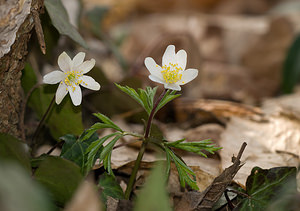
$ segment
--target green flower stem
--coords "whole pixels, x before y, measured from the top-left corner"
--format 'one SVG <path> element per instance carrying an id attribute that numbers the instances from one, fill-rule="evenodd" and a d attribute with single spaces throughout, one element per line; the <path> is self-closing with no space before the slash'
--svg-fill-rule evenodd
<path id="1" fill-rule="evenodd" d="M 39 123 L 38 127 L 36 129 L 34 134 L 32 138 L 32 154 L 35 150 L 36 145 L 37 146 L 36 140 L 44 123 L 46 119 L 46 118 L 53 107 L 55 100 L 55 94 L 50 103 L 50 104 L 47 109 Z"/>
<path id="2" fill-rule="evenodd" d="M 134 166 L 125 192 L 125 199 L 129 200 L 135 181 L 138 170 L 148 143 L 148 139 L 150 134 L 150 131 L 153 119 L 156 112 L 156 109 L 160 102 L 163 98 L 165 95 L 167 91 L 167 89 L 165 89 L 159 97 L 155 103 L 152 109 L 148 119 L 143 142 L 138 155 Z"/>

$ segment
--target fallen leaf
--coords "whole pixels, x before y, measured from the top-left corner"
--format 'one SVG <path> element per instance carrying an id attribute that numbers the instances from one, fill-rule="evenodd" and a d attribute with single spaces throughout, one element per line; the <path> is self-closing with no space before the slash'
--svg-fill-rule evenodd
<path id="1" fill-rule="evenodd" d="M 177 205 L 175 209 L 176 211 L 199 210 L 211 210 L 213 206 L 218 200 L 220 198 L 227 187 L 232 181 L 232 180 L 242 165 L 240 160 L 243 153 L 247 144 L 244 142 L 237 156 L 232 158 L 233 164 L 229 167 L 224 170 L 218 177 L 216 177 L 209 187 L 207 187 L 202 193 L 196 191 L 190 192 L 185 193 L 182 198 L 178 205 Z"/>
<path id="2" fill-rule="evenodd" d="M 82 210 L 89 211 L 102 211 L 103 206 L 99 198 L 98 194 L 96 190 L 96 186 L 87 181 L 83 181 L 85 182 L 81 183 L 71 200 L 66 206 L 67 207 L 63 210 L 66 211 L 84 211 Z"/>

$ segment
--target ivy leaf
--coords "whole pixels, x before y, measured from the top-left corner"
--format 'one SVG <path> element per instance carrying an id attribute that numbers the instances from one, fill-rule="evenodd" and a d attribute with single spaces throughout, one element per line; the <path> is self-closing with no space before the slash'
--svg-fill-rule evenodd
<path id="1" fill-rule="evenodd" d="M 118 182 L 117 182 L 115 177 L 110 175 L 105 172 L 100 177 L 98 187 L 100 187 L 102 189 L 101 196 L 102 200 L 105 201 L 106 201 L 108 196 L 109 196 L 116 199 L 124 199 L 124 195 L 123 191 Z"/>
<path id="2" fill-rule="evenodd" d="M 205 157 L 207 157 L 207 155 L 202 152 L 204 150 L 212 154 L 214 154 L 214 152 L 222 148 L 220 147 L 215 147 L 215 146 L 210 139 L 204 140 L 197 142 L 182 142 L 186 139 L 182 139 L 174 142 L 164 142 L 164 145 L 170 147 L 172 147 L 195 153 L 201 155 Z"/>
<path id="3" fill-rule="evenodd" d="M 62 0 L 45 0 L 44 3 L 48 13 L 54 26 L 58 31 L 61 34 L 66 35 L 85 48 L 88 48 L 87 44 L 78 32 L 74 26 L 70 23 L 68 15 L 61 1 Z"/>
<path id="4" fill-rule="evenodd" d="M 167 162 L 171 158 L 175 164 L 176 167 L 179 175 L 180 183 L 182 187 L 185 187 L 185 184 L 187 184 L 192 188 L 195 190 L 197 190 L 199 189 L 196 182 L 193 177 L 195 177 L 195 173 L 178 157 L 175 154 L 172 150 L 165 146 L 164 148 L 166 153 L 167 153 Z"/>
<path id="5" fill-rule="evenodd" d="M 134 209 L 134 211 L 141 211 L 139 210 L 148 211 L 159 210 L 170 211 L 172 210 L 170 205 L 168 193 L 167 193 L 165 180 L 161 179 L 165 176 L 165 167 L 161 164 L 163 163 L 159 163 L 151 172 L 146 182 L 144 187 L 141 191 L 137 198 L 136 203 Z"/>
<path id="6" fill-rule="evenodd" d="M 79 166 L 72 162 L 68 160 L 58 157 L 49 156 L 42 161 L 41 162 L 36 170 L 34 175 L 36 180 L 38 181 L 50 192 L 53 199 L 58 205 L 63 206 L 66 202 L 70 200 L 73 194 L 81 182 L 83 178 L 82 174 L 81 174 Z"/>
<path id="7" fill-rule="evenodd" d="M 94 141 L 98 140 L 98 136 L 95 132 L 90 138 L 85 140 L 86 141 L 81 141 L 74 135 L 69 134 L 64 136 L 60 138 L 61 140 L 65 141 L 64 146 L 63 144 L 62 150 L 60 156 L 71 161 L 72 161 L 81 167 L 83 173 L 84 166 L 87 159 L 85 154 L 86 150 Z"/>
<path id="8" fill-rule="evenodd" d="M 247 178 L 246 185 L 246 193 L 249 197 L 242 199 L 238 206 L 233 210 L 250 211 L 260 211 L 266 210 L 268 204 L 274 200 L 279 193 L 280 189 L 286 185 L 291 180 L 295 180 L 295 188 L 296 186 L 296 173 L 297 171 L 295 167 L 279 167 L 268 169 L 262 169 L 258 167 L 254 167 L 251 172 L 251 175 Z"/>

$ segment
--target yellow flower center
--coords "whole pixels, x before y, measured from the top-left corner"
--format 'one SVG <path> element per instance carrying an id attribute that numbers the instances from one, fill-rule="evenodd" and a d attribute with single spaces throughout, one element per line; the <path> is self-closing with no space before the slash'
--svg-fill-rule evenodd
<path id="1" fill-rule="evenodd" d="M 83 75 L 82 72 L 83 71 L 67 71 L 69 72 L 65 72 L 66 78 L 65 76 L 64 83 L 69 87 L 71 87 L 73 92 L 75 91 L 76 86 L 77 86 L 82 83 L 86 85 L 87 85 L 86 83 L 81 80 L 78 79 Z M 62 81 L 61 83 L 63 83 Z"/>
<path id="2" fill-rule="evenodd" d="M 165 65 L 161 68 L 163 69 L 161 72 L 165 81 L 168 83 L 172 84 L 177 82 L 177 81 L 181 80 L 182 76 L 182 74 L 178 72 L 182 71 L 182 69 L 180 66 L 179 68 L 177 63 L 175 64 L 169 63 L 169 66 Z"/>

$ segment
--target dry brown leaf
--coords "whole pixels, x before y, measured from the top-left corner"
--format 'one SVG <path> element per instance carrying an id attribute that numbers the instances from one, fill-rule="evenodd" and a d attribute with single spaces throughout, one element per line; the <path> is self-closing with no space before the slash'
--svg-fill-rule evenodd
<path id="1" fill-rule="evenodd" d="M 98 194 L 95 189 L 94 185 L 86 181 L 84 181 L 79 187 L 71 200 L 67 205 L 64 211 L 84 211 L 82 210 L 89 211 L 101 211 L 103 207 Z"/>
<path id="2" fill-rule="evenodd" d="M 213 142 L 214 143 L 218 144 L 219 143 L 220 135 L 224 130 L 224 129 L 225 128 L 218 124 L 206 124 L 195 127 L 197 128 L 188 129 L 184 135 L 184 136 L 188 142 L 192 142 L 201 141 L 207 139 L 211 139 Z"/>
<path id="3" fill-rule="evenodd" d="M 220 146 L 224 148 L 220 152 L 222 168 L 224 168 L 230 165 L 229 159 L 242 142 L 247 142 L 248 145 L 242 160 L 245 164 L 237 174 L 235 180 L 242 184 L 244 184 L 253 167 L 257 166 L 268 169 L 269 168 L 281 166 L 297 166 L 299 161 L 297 157 L 290 153 L 299 153 L 300 146 L 299 143 L 299 125 L 296 126 L 293 122 L 288 119 L 285 119 L 281 117 L 272 117 L 268 118 L 268 121 L 257 121 L 244 119 L 233 117 L 227 125 L 226 129 L 221 136 Z M 291 152 L 276 153 L 274 150 L 276 149 L 277 143 L 282 143 L 286 141 L 285 137 L 294 134 L 296 139 L 291 139 L 291 143 L 284 146 L 293 145 L 294 147 Z M 291 129 L 287 127 L 292 126 Z"/>
<path id="4" fill-rule="evenodd" d="M 199 210 L 211 210 L 214 204 L 216 203 L 232 180 L 242 165 L 241 164 L 241 157 L 247 144 L 243 143 L 237 157 L 232 157 L 233 164 L 229 167 L 224 170 L 219 176 L 214 179 L 210 186 L 206 188 L 203 192 L 188 192 L 184 194 L 181 200 L 174 210 L 178 211 Z"/>
<path id="5" fill-rule="evenodd" d="M 245 117 L 250 118 L 255 118 L 261 116 L 261 112 L 259 108 L 254 107 L 243 104 L 226 101 L 216 100 L 208 100 L 204 99 L 194 100 L 183 99 L 179 99 L 175 101 L 176 116 L 178 121 L 181 122 L 186 121 L 195 122 L 194 124 L 200 123 L 206 118 L 216 119 L 222 122 L 229 118 L 233 116 Z"/>

